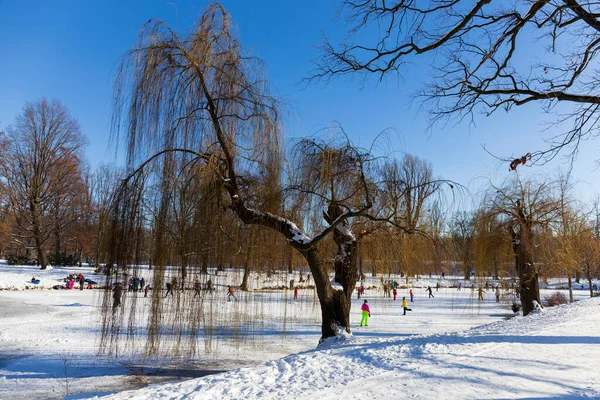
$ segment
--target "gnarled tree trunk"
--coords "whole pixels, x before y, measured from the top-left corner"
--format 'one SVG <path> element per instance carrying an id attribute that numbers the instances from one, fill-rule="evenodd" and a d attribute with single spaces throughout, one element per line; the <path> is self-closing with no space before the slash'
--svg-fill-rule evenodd
<path id="1" fill-rule="evenodd" d="M 519 278 L 519 286 L 522 308 L 524 316 L 528 315 L 533 309 L 533 302 L 534 300 L 541 304 L 539 292 L 538 274 L 533 263 L 533 257 L 531 252 L 532 244 L 532 236 L 531 227 L 524 223 L 520 223 L 520 227 L 518 232 L 511 227 L 509 228 L 513 241 L 513 250 L 515 254 L 515 265 Z"/>

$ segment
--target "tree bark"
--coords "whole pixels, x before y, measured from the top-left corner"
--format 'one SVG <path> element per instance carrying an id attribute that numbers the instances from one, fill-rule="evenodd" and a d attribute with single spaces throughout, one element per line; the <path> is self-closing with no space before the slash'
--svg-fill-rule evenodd
<path id="1" fill-rule="evenodd" d="M 48 258 L 44 246 L 44 242 L 42 237 L 42 233 L 40 228 L 39 217 L 39 208 L 37 203 L 31 200 L 30 205 L 30 209 L 32 217 L 33 232 L 34 239 L 36 246 L 38 261 L 41 270 L 45 270 L 48 265 Z"/>
<path id="2" fill-rule="evenodd" d="M 572 303 L 574 302 L 573 293 L 573 289 L 572 278 L 570 273 L 567 274 L 568 278 L 568 286 L 569 298 L 569 302 Z"/>
<path id="3" fill-rule="evenodd" d="M 592 276 L 590 272 L 590 269 L 589 266 L 586 272 L 586 277 L 588 281 L 589 286 L 590 296 L 591 298 L 594 297 L 593 286 L 592 280 Z"/>
<path id="4" fill-rule="evenodd" d="M 532 236 L 531 227 L 522 222 L 518 233 L 510 226 L 511 235 L 513 239 L 513 250 L 515 254 L 515 266 L 519 277 L 520 289 L 520 295 L 523 313 L 524 316 L 528 315 L 533 309 L 533 302 L 534 300 L 541 304 L 539 293 L 538 273 L 535 269 L 533 262 L 533 257 L 531 251 Z"/>
<path id="5" fill-rule="evenodd" d="M 248 283 L 250 271 L 250 263 L 251 257 L 252 247 L 251 245 L 248 249 L 244 262 L 244 273 L 242 281 L 240 288 L 241 291 L 248 291 Z"/>
<path id="6" fill-rule="evenodd" d="M 313 277 L 321 308 L 322 318 L 322 335 L 321 340 L 339 335 L 341 328 L 350 334 L 350 322 L 349 317 L 351 304 L 349 297 L 341 290 L 334 290 L 331 285 L 328 274 L 325 271 L 322 259 L 315 249 L 309 249 L 301 252 L 307 261 Z"/>

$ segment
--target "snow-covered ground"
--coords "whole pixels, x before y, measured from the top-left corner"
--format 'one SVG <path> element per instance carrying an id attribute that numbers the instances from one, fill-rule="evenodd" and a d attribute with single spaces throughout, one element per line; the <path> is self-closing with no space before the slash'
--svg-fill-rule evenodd
<path id="1" fill-rule="evenodd" d="M 216 323 L 228 323 L 227 315 L 260 315 L 261 320 L 238 336 L 214 337 L 205 347 L 211 352 L 172 364 L 159 360 L 143 360 L 126 353 L 117 359 L 97 355 L 100 290 L 46 290 L 61 282 L 67 274 L 75 272 L 96 280 L 91 268 L 57 268 L 41 272 L 35 267 L 0 266 L 0 302 L 0 398 L 12 399 L 87 398 L 112 393 L 114 399 L 179 398 L 217 399 L 262 398 L 430 398 L 481 398 L 600 397 L 600 369 L 596 364 L 600 358 L 599 299 L 580 301 L 572 305 L 545 309 L 544 314 L 509 319 L 512 295 L 503 292 L 503 301 L 496 304 L 492 291 L 486 292 L 484 301 L 478 301 L 476 290 L 448 288 L 457 278 L 443 280 L 428 278 L 408 282 L 416 296 L 412 312 L 402 316 L 401 298 L 408 295 L 408 289 L 400 289 L 398 301 L 383 297 L 379 289 L 367 289 L 365 298 L 371 303 L 372 318 L 368 327 L 358 327 L 361 300 L 354 299 L 352 314 L 353 335 L 338 343 L 327 343 L 316 349 L 321 321 L 313 289 L 301 289 L 299 300 L 293 301 L 291 291 L 257 291 L 241 294 L 239 302 L 226 302 L 225 284 L 241 281 L 237 272 L 221 273 L 214 278 L 217 289 L 210 299 L 224 317 Z M 284 285 L 291 279 L 286 273 L 269 277 L 253 276 L 253 287 Z M 575 290 L 576 300 L 589 298 L 588 290 Z M 27 282 L 32 276 L 41 279 L 35 290 L 22 290 L 35 285 Z M 433 286 L 435 298 L 428 299 L 424 287 Z M 378 278 L 369 278 L 367 287 L 378 285 Z M 194 379 L 160 386 L 160 382 L 187 379 Z M 142 387 L 148 383 L 154 384 L 138 391 L 115 392 Z M 147 307 L 149 299 L 138 299 L 141 308 Z M 549 286 L 556 287 L 567 283 L 554 280 Z M 436 282 L 441 282 L 442 288 L 435 290 Z M 542 297 L 554 291 L 545 290 Z M 204 376 L 219 371 L 229 372 Z"/>

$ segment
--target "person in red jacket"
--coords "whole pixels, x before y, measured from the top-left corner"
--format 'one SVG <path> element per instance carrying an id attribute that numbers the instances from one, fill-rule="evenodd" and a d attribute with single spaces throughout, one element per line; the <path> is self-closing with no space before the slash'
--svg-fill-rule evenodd
<path id="1" fill-rule="evenodd" d="M 393 290 L 393 299 L 395 302 L 397 295 L 397 290 L 395 287 Z"/>
<path id="2" fill-rule="evenodd" d="M 370 308 L 367 300 L 364 300 L 364 302 L 361 307 L 362 313 L 362 317 L 361 321 L 360 326 L 368 326 L 368 320 L 370 316 Z"/>

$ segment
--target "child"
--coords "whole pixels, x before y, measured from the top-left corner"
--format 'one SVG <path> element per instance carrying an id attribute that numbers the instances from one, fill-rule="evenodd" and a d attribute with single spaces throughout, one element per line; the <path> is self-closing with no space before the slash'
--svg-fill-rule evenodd
<path id="1" fill-rule="evenodd" d="M 364 302 L 361 307 L 362 313 L 362 318 L 360 324 L 361 328 L 364 324 L 364 326 L 368 326 L 368 320 L 370 316 L 370 308 L 368 304 L 368 302 L 365 298 Z"/>
<path id="2" fill-rule="evenodd" d="M 403 297 L 401 306 L 402 305 L 404 312 L 403 316 L 404 315 L 406 315 L 406 311 L 412 311 L 412 309 L 408 308 L 408 304 L 406 299 L 407 298 Z"/>
<path id="3" fill-rule="evenodd" d="M 298 298 L 298 287 L 295 287 L 294 292 L 294 300 L 297 300 Z"/>
<path id="4" fill-rule="evenodd" d="M 396 301 L 397 294 L 397 290 L 395 287 L 393 290 L 393 300 Z"/>
<path id="5" fill-rule="evenodd" d="M 409 290 L 410 300 L 412 303 L 414 300 L 414 295 L 412 290 L 413 289 Z"/>

